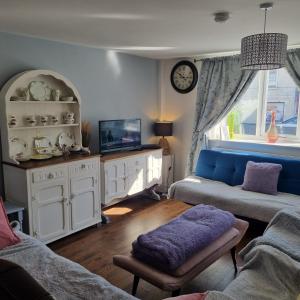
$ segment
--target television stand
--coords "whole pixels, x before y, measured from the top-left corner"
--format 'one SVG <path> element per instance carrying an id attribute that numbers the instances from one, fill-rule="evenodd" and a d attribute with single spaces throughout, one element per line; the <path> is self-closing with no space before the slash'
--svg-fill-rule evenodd
<path id="1" fill-rule="evenodd" d="M 101 201 L 104 206 L 108 206 L 116 203 L 136 194 L 146 191 L 155 199 L 159 200 L 160 198 L 154 190 L 154 186 L 162 184 L 162 149 L 145 149 L 141 150 L 137 150 L 111 153 L 103 155 L 100 159 L 101 162 L 100 167 L 102 177 L 101 178 Z"/>

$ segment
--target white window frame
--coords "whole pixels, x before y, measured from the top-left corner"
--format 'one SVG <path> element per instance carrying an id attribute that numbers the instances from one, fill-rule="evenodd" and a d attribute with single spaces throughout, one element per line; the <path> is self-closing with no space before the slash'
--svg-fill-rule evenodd
<path id="1" fill-rule="evenodd" d="M 278 69 L 275 70 L 276 72 L 275 84 L 270 86 L 268 83 L 268 87 L 273 88 L 277 88 L 278 86 Z"/>
<path id="2" fill-rule="evenodd" d="M 258 78 L 258 106 L 257 110 L 256 129 L 256 135 L 236 134 L 234 135 L 234 139 L 231 141 L 244 141 L 242 140 L 251 141 L 265 141 L 266 139 L 265 117 L 266 115 L 267 103 L 266 99 L 268 87 L 268 71 L 261 71 L 257 74 Z M 297 117 L 298 115 L 297 122 L 296 135 L 289 135 L 279 136 L 278 142 L 283 143 L 300 143 L 300 102 L 299 104 Z"/>

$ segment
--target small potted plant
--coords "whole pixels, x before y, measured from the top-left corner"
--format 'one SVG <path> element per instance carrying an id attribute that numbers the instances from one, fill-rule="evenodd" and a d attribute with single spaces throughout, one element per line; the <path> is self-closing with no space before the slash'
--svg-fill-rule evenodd
<path id="1" fill-rule="evenodd" d="M 90 153 L 90 149 L 89 149 L 91 137 L 91 125 L 89 121 L 83 121 L 81 126 L 82 142 L 82 151 L 88 153 Z"/>

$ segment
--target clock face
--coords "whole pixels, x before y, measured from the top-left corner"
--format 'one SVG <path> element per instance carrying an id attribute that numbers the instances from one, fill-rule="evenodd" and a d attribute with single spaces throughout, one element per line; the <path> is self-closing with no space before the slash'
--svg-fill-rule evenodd
<path id="1" fill-rule="evenodd" d="M 186 93 L 190 92 L 194 88 L 197 83 L 198 78 L 198 74 L 197 69 L 193 63 L 189 61 L 181 61 L 175 65 L 171 73 L 171 82 L 174 89 L 181 93 Z"/>

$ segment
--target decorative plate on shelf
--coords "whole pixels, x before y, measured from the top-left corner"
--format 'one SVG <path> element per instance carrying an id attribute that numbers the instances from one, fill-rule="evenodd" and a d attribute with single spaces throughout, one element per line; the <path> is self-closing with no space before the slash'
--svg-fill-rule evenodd
<path id="1" fill-rule="evenodd" d="M 31 159 L 36 160 L 43 160 L 52 158 L 52 155 L 50 154 L 33 154 L 31 157 Z"/>
<path id="2" fill-rule="evenodd" d="M 15 159 L 20 162 L 25 162 L 31 160 L 31 156 L 30 155 L 26 156 L 28 155 L 25 156 L 21 155 L 19 157 L 18 155 Z"/>
<path id="3" fill-rule="evenodd" d="M 58 136 L 58 144 L 61 149 L 65 148 L 63 147 L 70 148 L 75 144 L 75 139 L 73 135 L 74 134 L 63 132 Z"/>
<path id="4" fill-rule="evenodd" d="M 40 81 L 32 81 L 29 85 L 29 90 L 33 100 L 38 101 L 49 101 L 51 96 L 51 90 L 44 82 Z"/>
<path id="5" fill-rule="evenodd" d="M 51 153 L 53 155 L 51 156 L 58 157 L 59 157 L 63 155 L 63 152 L 57 148 L 58 149 L 53 149 Z"/>
<path id="6" fill-rule="evenodd" d="M 28 153 L 28 147 L 27 143 L 23 140 L 17 137 L 13 137 L 9 139 L 10 151 L 10 156 L 14 159 L 16 159 L 18 157 L 25 157 Z"/>

